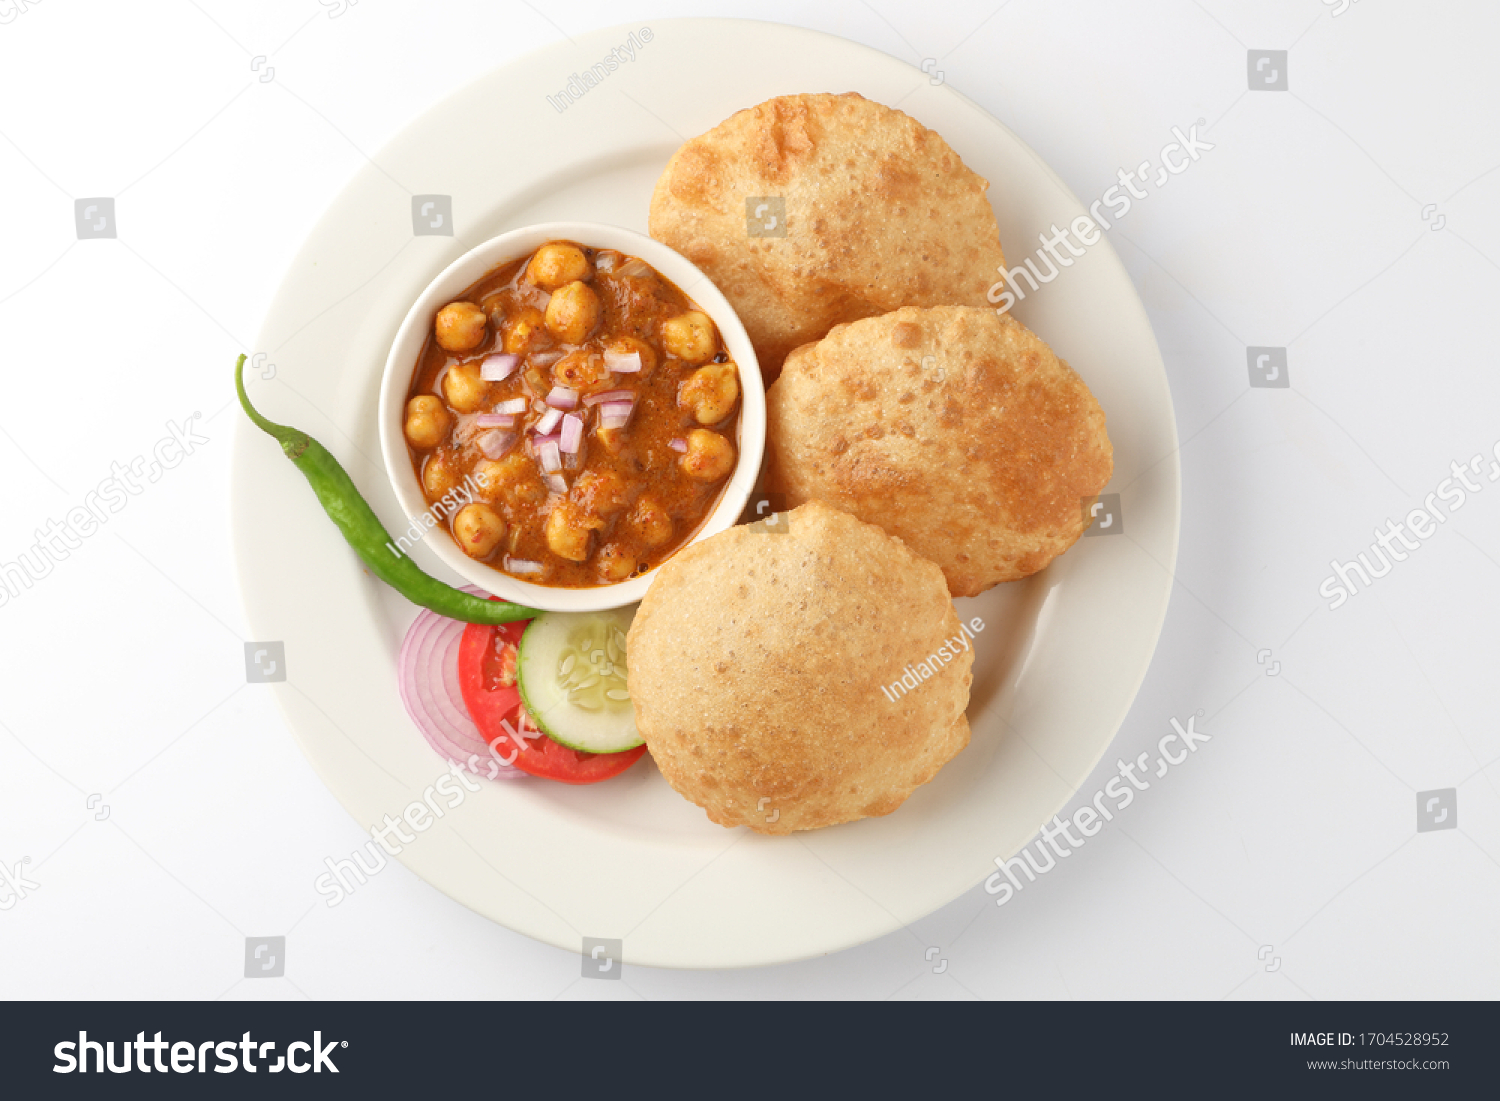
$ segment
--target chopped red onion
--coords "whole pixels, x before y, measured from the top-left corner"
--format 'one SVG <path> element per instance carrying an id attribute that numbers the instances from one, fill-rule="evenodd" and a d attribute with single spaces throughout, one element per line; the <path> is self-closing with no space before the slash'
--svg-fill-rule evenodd
<path id="1" fill-rule="evenodd" d="M 540 367 L 547 367 L 554 363 L 562 357 L 563 353 L 556 351 L 543 352 L 531 353 L 529 357 L 530 364 Z"/>
<path id="2" fill-rule="evenodd" d="M 552 493 L 560 495 L 566 494 L 568 490 L 567 482 L 564 477 L 560 472 L 555 471 L 550 473 L 545 474 L 543 478 L 544 482 Z"/>
<path id="3" fill-rule="evenodd" d="M 509 428 L 514 426 L 514 416 L 509 414 L 495 413 L 485 413 L 476 415 L 475 423 L 480 428 Z"/>
<path id="4" fill-rule="evenodd" d="M 497 460 L 512 446 L 516 438 L 516 432 L 504 429 L 496 428 L 485 432 L 478 436 L 476 442 L 487 458 L 491 460 Z"/>
<path id="5" fill-rule="evenodd" d="M 480 376 L 482 380 L 492 382 L 503 381 L 512 375 L 520 367 L 521 357 L 516 354 L 500 353 L 488 356 L 483 361 L 480 368 Z"/>
<path id="6" fill-rule="evenodd" d="M 626 401 L 634 401 L 636 396 L 634 391 L 622 389 L 618 389 L 585 396 L 583 399 L 584 405 L 590 407 L 603 402 Z"/>
<path id="7" fill-rule="evenodd" d="M 578 391 L 568 387 L 555 385 L 546 398 L 546 403 L 554 408 L 568 410 L 575 408 L 578 403 Z"/>
<path id="8" fill-rule="evenodd" d="M 583 431 L 583 420 L 576 414 L 570 413 L 562 418 L 560 449 L 564 454 L 577 454 L 581 442 Z"/>
<path id="9" fill-rule="evenodd" d="M 687 441 L 683 438 L 679 437 L 670 440 L 668 446 L 673 450 L 680 453 L 685 453 L 688 449 Z"/>
<path id="10" fill-rule="evenodd" d="M 538 442 L 536 450 L 539 463 L 544 474 L 550 474 L 561 470 L 561 456 L 558 442 L 555 438 L 549 437 Z"/>
<path id="11" fill-rule="evenodd" d="M 498 403 L 494 408 L 495 414 L 514 415 L 524 412 L 527 407 L 527 399 L 523 397 L 516 397 Z"/>
<path id="12" fill-rule="evenodd" d="M 564 415 L 561 410 L 548 408 L 545 413 L 536 423 L 533 430 L 538 436 L 548 436 L 553 432 Z"/>
<path id="13" fill-rule="evenodd" d="M 502 558 L 502 567 L 507 572 L 515 574 L 535 574 L 543 572 L 545 568 L 541 562 L 511 557 L 507 555 Z"/>
<path id="14" fill-rule="evenodd" d="M 633 403 L 623 402 L 612 402 L 602 404 L 599 408 L 599 428 L 611 429 L 624 427 L 629 420 L 633 407 Z"/>
<path id="15" fill-rule="evenodd" d="M 609 370 L 620 373 L 634 373 L 642 370 L 642 364 L 639 352 L 620 353 L 606 350 L 603 354 L 603 360 L 605 365 Z"/>

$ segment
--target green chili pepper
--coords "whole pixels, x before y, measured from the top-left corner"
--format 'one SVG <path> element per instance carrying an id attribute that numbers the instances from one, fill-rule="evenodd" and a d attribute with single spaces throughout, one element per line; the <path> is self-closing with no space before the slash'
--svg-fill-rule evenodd
<path id="1" fill-rule="evenodd" d="M 440 615 L 468 623 L 492 625 L 534 618 L 542 613 L 534 609 L 508 603 L 492 601 L 460 591 L 423 572 L 405 555 L 392 556 L 388 548 L 395 544 L 338 460 L 315 439 L 296 429 L 271 422 L 259 414 L 250 403 L 243 384 L 243 366 L 247 357 L 242 354 L 236 364 L 235 382 L 240 404 L 251 421 L 279 442 L 284 453 L 305 476 L 325 510 L 370 570 L 409 600 Z"/>

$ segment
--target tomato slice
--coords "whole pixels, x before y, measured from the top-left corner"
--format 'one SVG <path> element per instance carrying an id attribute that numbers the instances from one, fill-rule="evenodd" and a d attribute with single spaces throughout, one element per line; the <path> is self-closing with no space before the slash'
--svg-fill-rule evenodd
<path id="1" fill-rule="evenodd" d="M 468 624 L 461 639 L 458 663 L 460 689 L 465 703 L 484 740 L 502 760 L 531 775 L 576 785 L 600 782 L 622 773 L 645 753 L 645 745 L 614 754 L 590 754 L 562 746 L 541 733 L 523 710 L 516 681 L 516 651 L 528 620 L 500 625 Z"/>

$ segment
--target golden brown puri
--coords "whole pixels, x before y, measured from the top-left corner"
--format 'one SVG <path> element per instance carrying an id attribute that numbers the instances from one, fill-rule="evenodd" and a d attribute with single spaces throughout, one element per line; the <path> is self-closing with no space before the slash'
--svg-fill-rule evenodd
<path id="1" fill-rule="evenodd" d="M 986 304 L 986 292 L 1004 263 L 995 216 L 985 195 L 989 183 L 969 169 L 939 135 L 901 112 L 851 93 L 783 96 L 740 112 L 678 149 L 655 187 L 650 216 L 650 234 L 693 260 L 724 292 L 746 327 L 768 382 L 775 378 L 786 355 L 801 344 L 821 338 L 833 325 L 879 314 L 904 305 Z M 750 236 L 746 200 L 784 199 L 783 235 Z M 756 223 L 758 229 L 768 224 L 769 212 Z"/>
<path id="2" fill-rule="evenodd" d="M 639 728 L 659 769 L 674 788 L 723 826 L 745 825 L 760 833 L 783 834 L 891 813 L 967 744 L 972 657 L 939 570 L 876 527 L 813 501 L 790 512 L 788 529 L 774 532 L 741 525 L 690 546 L 662 566 L 630 628 L 628 684 Z M 891 696 L 884 689 L 923 661 L 929 678 Z"/>
<path id="3" fill-rule="evenodd" d="M 1021 322 L 988 308 L 941 307 L 932 309 L 907 308 L 835 328 L 821 342 L 796 349 L 767 397 L 769 481 L 793 505 L 816 498 L 882 527 L 941 568 L 953 597 L 968 596 L 1039 571 L 1082 536 L 1085 499 L 1100 493 L 1112 475 L 1112 449 L 1101 408 L 1079 376 Z"/>

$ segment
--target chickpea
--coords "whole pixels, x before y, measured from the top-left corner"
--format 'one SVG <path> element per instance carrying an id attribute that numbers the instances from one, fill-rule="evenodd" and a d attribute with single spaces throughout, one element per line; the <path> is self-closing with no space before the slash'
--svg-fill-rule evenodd
<path id="1" fill-rule="evenodd" d="M 552 377 L 557 384 L 583 392 L 592 391 L 609 373 L 599 353 L 584 350 L 580 350 L 567 354 L 552 366 Z"/>
<path id="2" fill-rule="evenodd" d="M 528 266 L 527 277 L 533 283 L 549 291 L 554 291 L 568 283 L 586 280 L 592 277 L 594 268 L 581 249 L 569 244 L 551 243 L 542 246 L 533 256 Z"/>
<path id="3" fill-rule="evenodd" d="M 645 341 L 635 336 L 626 335 L 614 339 L 606 347 L 606 351 L 622 354 L 636 353 L 640 358 L 641 368 L 640 373 L 629 375 L 631 379 L 646 380 L 658 365 L 659 356 L 655 348 Z"/>
<path id="4" fill-rule="evenodd" d="M 502 341 L 505 352 L 519 354 L 543 349 L 552 343 L 550 334 L 546 331 L 544 313 L 533 307 L 525 307 L 505 321 L 502 333 Z"/>
<path id="5" fill-rule="evenodd" d="M 431 449 L 443 441 L 450 424 L 450 416 L 440 400 L 434 395 L 418 395 L 409 401 L 406 412 L 405 433 L 412 446 L 421 449 Z"/>
<path id="6" fill-rule="evenodd" d="M 571 344 L 580 344 L 587 340 L 598 325 L 602 315 L 602 305 L 595 289 L 580 281 L 573 281 L 563 286 L 553 293 L 546 308 L 545 321 L 547 329 L 560 341 Z"/>
<path id="7" fill-rule="evenodd" d="M 619 474 L 609 469 L 584 471 L 576 480 L 570 491 L 570 498 L 579 515 L 593 526 L 598 526 L 619 513 L 630 504 L 632 491 Z"/>
<path id="8" fill-rule="evenodd" d="M 499 461 L 484 461 L 477 464 L 471 473 L 476 493 L 488 500 L 493 500 L 498 497 L 505 483 L 506 467 Z"/>
<path id="9" fill-rule="evenodd" d="M 592 529 L 576 517 L 567 499 L 562 499 L 556 504 L 546 520 L 545 536 L 548 547 L 555 554 L 570 561 L 585 562 L 589 556 L 592 537 Z"/>
<path id="10" fill-rule="evenodd" d="M 617 544 L 609 544 L 600 549 L 596 557 L 596 564 L 600 578 L 607 582 L 618 582 L 628 579 L 634 572 L 636 565 L 636 559 Z"/>
<path id="11" fill-rule="evenodd" d="M 726 438 L 717 433 L 703 429 L 694 429 L 687 436 L 688 451 L 680 457 L 679 465 L 684 474 L 693 479 L 705 482 L 716 481 L 730 473 L 734 467 L 736 458 L 734 447 Z"/>
<path id="12" fill-rule="evenodd" d="M 738 371 L 733 361 L 720 364 L 711 364 L 698 368 L 680 387 L 678 398 L 679 405 L 691 411 L 700 425 L 715 424 L 730 415 L 739 394 Z"/>
<path id="13" fill-rule="evenodd" d="M 659 547 L 671 540 L 673 532 L 673 522 L 671 516 L 655 497 L 644 493 L 636 502 L 624 522 L 627 530 L 637 535 L 650 547 Z"/>
<path id="14" fill-rule="evenodd" d="M 474 304 L 466 301 L 458 301 L 445 306 L 438 312 L 435 322 L 435 333 L 438 344 L 446 351 L 458 353 L 469 351 L 479 346 L 484 341 L 488 319 L 484 311 Z"/>
<path id="15" fill-rule="evenodd" d="M 702 364 L 715 354 L 715 337 L 713 323 L 706 315 L 698 311 L 689 311 L 663 322 L 661 332 L 662 343 L 668 354 L 694 365 Z"/>
<path id="16" fill-rule="evenodd" d="M 473 472 L 477 492 L 487 500 L 513 507 L 522 507 L 539 503 L 545 498 L 546 493 L 537 476 L 535 462 L 517 449 L 498 461 L 480 463 Z"/>
<path id="17" fill-rule="evenodd" d="M 421 478 L 424 490 L 430 499 L 439 499 L 458 485 L 459 479 L 456 473 L 441 454 L 432 454 L 423 466 Z"/>
<path id="18" fill-rule="evenodd" d="M 475 413 L 485 405 L 490 385 L 480 377 L 480 364 L 473 363 L 453 366 L 445 374 L 442 387 L 448 404 L 460 413 Z"/>
<path id="19" fill-rule="evenodd" d="M 504 300 L 502 294 L 492 294 L 481 301 L 480 306 L 487 316 L 491 326 L 496 333 L 503 333 L 506 317 L 504 309 Z"/>
<path id="20" fill-rule="evenodd" d="M 505 535 L 507 528 L 505 520 L 487 504 L 474 503 L 466 506 L 455 515 L 453 522 L 453 535 L 463 550 L 472 557 L 482 559 L 490 555 Z"/>

